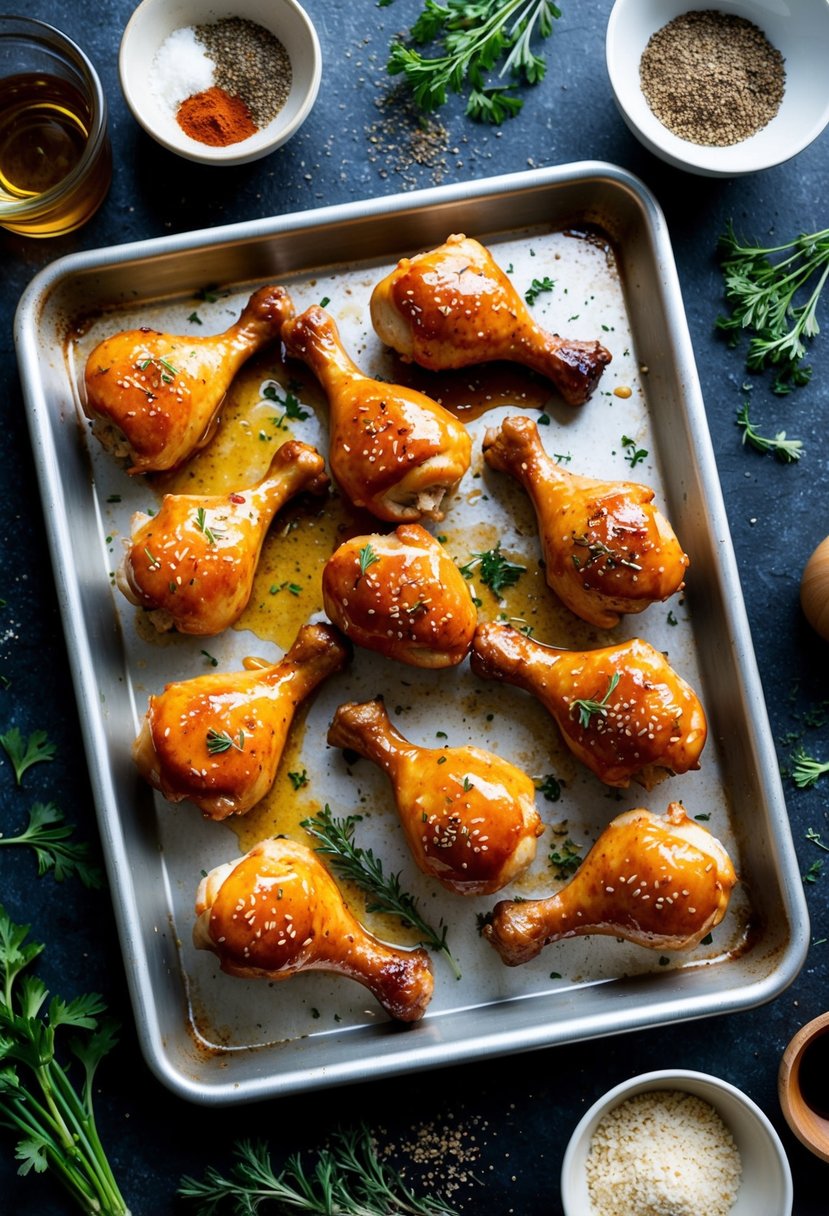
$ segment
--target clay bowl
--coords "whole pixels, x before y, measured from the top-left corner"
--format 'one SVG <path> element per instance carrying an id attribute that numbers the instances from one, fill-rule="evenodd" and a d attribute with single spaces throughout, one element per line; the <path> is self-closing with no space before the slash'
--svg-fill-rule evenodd
<path id="1" fill-rule="evenodd" d="M 829 1091 L 818 1110 L 814 1092 L 817 1087 L 816 1053 L 819 1049 L 824 1063 L 829 1057 L 829 1011 L 806 1024 L 793 1037 L 784 1052 L 779 1069 L 778 1090 L 782 1112 L 793 1133 L 810 1151 L 823 1161 L 829 1162 Z M 821 1069 L 822 1076 L 826 1076 L 825 1069 Z"/>

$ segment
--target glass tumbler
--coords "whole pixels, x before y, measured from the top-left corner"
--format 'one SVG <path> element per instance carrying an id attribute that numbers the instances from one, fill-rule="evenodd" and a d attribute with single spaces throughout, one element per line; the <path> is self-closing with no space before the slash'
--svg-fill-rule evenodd
<path id="1" fill-rule="evenodd" d="M 75 43 L 49 24 L 19 16 L 0 16 L 0 226 L 32 238 L 56 236 L 71 232 L 87 221 L 102 203 L 111 182 L 111 151 L 107 131 L 107 109 L 101 83 L 89 59 Z"/>

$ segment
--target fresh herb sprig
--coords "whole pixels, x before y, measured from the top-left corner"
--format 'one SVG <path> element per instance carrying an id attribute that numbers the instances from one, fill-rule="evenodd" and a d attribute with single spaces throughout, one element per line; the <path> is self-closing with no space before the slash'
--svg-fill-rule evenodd
<path id="1" fill-rule="evenodd" d="M 790 775 L 796 786 L 801 789 L 807 789 L 815 785 L 822 775 L 829 773 L 829 762 L 822 762 L 807 753 L 804 748 L 800 747 L 792 754 Z"/>
<path id="2" fill-rule="evenodd" d="M 209 727 L 206 733 L 206 745 L 209 755 L 223 754 L 232 748 L 240 752 L 244 751 L 245 739 L 245 733 L 243 729 L 239 730 L 238 735 L 234 738 L 228 732 Z"/>
<path id="3" fill-rule="evenodd" d="M 49 740 L 46 732 L 41 730 L 34 731 L 25 739 L 18 727 L 13 727 L 0 736 L 0 742 L 14 768 L 16 782 L 18 786 L 22 785 L 22 779 L 27 770 L 35 764 L 53 760 L 56 753 L 56 745 Z"/>
<path id="4" fill-rule="evenodd" d="M 530 287 L 525 291 L 525 300 L 528 305 L 533 305 L 541 294 L 547 292 L 552 292 L 555 286 L 555 281 L 545 275 L 543 279 L 534 278 L 531 283 Z"/>
<path id="5" fill-rule="evenodd" d="M 400 41 L 392 44 L 386 70 L 393 75 L 402 74 L 412 91 L 416 104 L 424 111 L 433 110 L 446 103 L 448 91 L 460 94 L 468 90 L 466 112 L 473 120 L 497 124 L 516 115 L 522 107 L 524 100 L 513 91 L 516 84 L 538 84 L 546 73 L 546 60 L 531 49 L 534 36 L 546 39 L 552 33 L 553 21 L 561 15 L 559 8 L 550 0 L 424 0 L 423 9 L 408 34 L 415 45 L 442 44 L 443 53 L 430 58 Z M 512 76 L 513 84 L 488 84 L 490 75 L 500 63 L 498 77 Z"/>
<path id="6" fill-rule="evenodd" d="M 235 1145 L 236 1161 L 226 1176 L 215 1167 L 208 1167 L 202 1180 L 186 1177 L 181 1178 L 178 1192 L 181 1197 L 196 1202 L 201 1216 L 212 1216 L 221 1210 L 251 1215 L 265 1202 L 275 1214 L 300 1211 L 325 1216 L 457 1216 L 457 1212 L 441 1200 L 416 1197 L 394 1169 L 380 1159 L 368 1130 L 363 1127 L 335 1133 L 330 1147 L 319 1150 L 311 1167 L 299 1153 L 291 1156 L 281 1171 L 275 1171 L 267 1145 L 244 1140 Z"/>
<path id="7" fill-rule="evenodd" d="M 742 431 L 742 442 L 763 453 L 774 453 L 782 463 L 790 463 L 797 462 L 803 454 L 803 444 L 801 440 L 787 438 L 785 431 L 780 431 L 773 437 L 764 436 L 759 433 L 750 419 L 749 412 L 749 404 L 746 400 L 737 412 L 736 423 Z"/>
<path id="8" fill-rule="evenodd" d="M 571 876 L 579 867 L 583 859 L 576 844 L 568 837 L 559 848 L 559 843 L 554 842 L 550 849 L 548 857 L 549 864 L 555 871 L 555 878 L 562 879 Z"/>
<path id="9" fill-rule="evenodd" d="M 352 815 L 336 819 L 327 803 L 322 812 L 301 822 L 302 828 L 318 842 L 314 847 L 317 852 L 331 859 L 331 867 L 368 894 L 372 902 L 366 906 L 369 913 L 377 912 L 397 916 L 420 934 L 422 945 L 444 956 L 458 979 L 461 973 L 448 945 L 446 925 L 441 921 L 437 930 L 426 921 L 419 911 L 415 897 L 402 889 L 399 874 L 385 874 L 382 862 L 371 849 L 358 846 L 355 841 L 355 829 L 362 816 Z"/>
<path id="10" fill-rule="evenodd" d="M 279 415 L 273 417 L 272 422 L 276 429 L 286 429 L 287 421 L 303 421 L 310 416 L 309 411 L 303 407 L 298 399 L 290 389 L 285 389 L 284 396 L 280 396 L 277 385 L 269 382 L 262 390 L 262 396 L 266 399 L 273 402 L 282 407 L 283 412 Z"/>
<path id="11" fill-rule="evenodd" d="M 717 318 L 717 327 L 728 333 L 736 345 L 743 330 L 751 334 L 745 363 L 750 370 L 758 372 L 768 368 L 777 369 L 772 390 L 781 395 L 807 383 L 811 376 L 811 367 L 804 365 L 808 342 L 818 334 L 817 305 L 829 274 L 829 229 L 809 234 L 800 234 L 791 241 L 772 247 L 740 243 L 730 222 L 720 241 L 721 267 L 730 315 Z"/>
<path id="12" fill-rule="evenodd" d="M 570 706 L 570 713 L 578 709 L 580 725 L 585 729 L 589 727 L 593 716 L 598 715 L 603 718 L 607 718 L 608 708 L 607 703 L 609 698 L 619 682 L 620 676 L 618 672 L 614 672 L 610 678 L 608 687 L 603 697 L 599 700 L 578 698 L 573 700 Z"/>
<path id="13" fill-rule="evenodd" d="M 490 588 L 497 597 L 504 588 L 514 585 L 527 568 L 519 563 L 512 562 L 503 555 L 499 541 L 496 547 L 487 551 L 473 553 L 469 562 L 458 568 L 465 578 L 471 579 L 477 567 L 481 583 Z"/>
<path id="14" fill-rule="evenodd" d="M 46 1006 L 49 991 L 37 976 L 23 974 L 45 947 L 27 940 L 29 929 L 13 922 L 4 909 L 0 908 L 0 1124 L 20 1135 L 15 1149 L 20 1173 L 51 1171 L 84 1213 L 106 1216 L 128 1216 L 128 1210 L 116 1182 L 98 1134 L 93 1109 L 93 1081 L 97 1065 L 116 1043 L 116 1023 L 100 1019 L 106 1007 L 98 994 L 80 995 L 67 1002 L 55 995 Z M 61 1063 L 56 1053 L 57 1032 L 63 1027 L 86 1033 L 70 1038 L 66 1046 L 83 1068 L 82 1084 L 76 1089 L 68 1074 L 70 1065 Z"/>
<path id="15" fill-rule="evenodd" d="M 71 840 L 73 829 L 66 821 L 63 812 L 53 803 L 37 803 L 30 808 L 27 827 L 21 832 L 14 836 L 0 835 L 0 846 L 29 846 L 35 851 L 39 877 L 54 870 L 54 877 L 59 882 L 76 875 L 87 888 L 96 889 L 102 886 L 103 878 L 100 868 L 95 865 L 88 844 Z"/>

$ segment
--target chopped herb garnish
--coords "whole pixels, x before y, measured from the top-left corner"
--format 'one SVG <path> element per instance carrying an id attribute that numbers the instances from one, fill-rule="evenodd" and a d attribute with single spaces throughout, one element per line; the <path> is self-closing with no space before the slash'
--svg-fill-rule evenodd
<path id="1" fill-rule="evenodd" d="M 547 292 L 552 292 L 555 286 L 555 282 L 547 275 L 542 279 L 534 278 L 530 286 L 525 293 L 525 299 L 528 305 L 533 305 L 541 294 Z"/>
<path id="2" fill-rule="evenodd" d="M 810 827 L 806 833 L 806 839 L 815 844 L 816 846 L 824 851 L 829 852 L 829 845 L 826 845 L 822 840 L 820 834 Z"/>
<path id="3" fill-rule="evenodd" d="M 472 783 L 467 775 L 465 776 L 463 782 L 463 791 L 467 792 L 472 789 Z"/>
<path id="4" fill-rule="evenodd" d="M 811 884 L 816 882 L 821 875 L 824 863 L 821 859 L 815 859 L 810 865 L 808 869 L 802 876 L 804 882 Z"/>
<path id="5" fill-rule="evenodd" d="M 540 425 L 550 425 L 551 420 L 550 415 L 545 412 L 542 412 L 537 419 L 537 423 Z"/>
<path id="6" fill-rule="evenodd" d="M 500 542 L 493 549 L 481 552 L 474 552 L 471 559 L 464 565 L 458 568 L 465 578 L 470 579 L 476 567 L 479 567 L 480 581 L 498 597 L 504 588 L 515 585 L 522 574 L 526 572 L 527 567 L 511 561 L 501 554 Z"/>
<path id="7" fill-rule="evenodd" d="M 279 386 L 273 382 L 269 382 L 261 390 L 263 397 L 283 407 L 283 413 L 270 419 L 277 429 L 284 429 L 287 421 L 302 421 L 310 417 L 310 412 L 302 406 L 298 399 L 290 389 L 286 389 L 283 396 L 279 395 Z"/>
<path id="8" fill-rule="evenodd" d="M 217 542 L 217 536 L 221 536 L 221 531 L 215 527 L 212 529 L 206 525 L 206 510 L 202 507 L 198 507 L 196 514 L 196 527 L 203 534 L 208 545 L 215 545 Z"/>
<path id="9" fill-rule="evenodd" d="M 193 311 L 188 317 L 188 321 L 195 324 L 202 325 L 203 323 L 197 312 Z"/>
<path id="10" fill-rule="evenodd" d="M 679 622 L 672 610 L 669 610 L 667 616 L 667 624 L 670 626 L 677 626 Z"/>
<path id="11" fill-rule="evenodd" d="M 112 494 L 107 497 L 107 503 L 116 504 L 122 502 L 122 496 L 119 494 Z"/>
<path id="12" fill-rule="evenodd" d="M 309 784 L 309 779 L 307 771 L 304 767 L 301 771 L 288 771 L 288 777 L 294 790 L 297 790 Z"/>
<path id="13" fill-rule="evenodd" d="M 637 448 L 635 440 L 627 436 L 623 435 L 621 439 L 622 447 L 626 449 L 625 458 L 632 468 L 647 458 L 648 454 L 648 450 L 641 448 Z"/>
<path id="14" fill-rule="evenodd" d="M 549 863 L 556 871 L 555 878 L 560 879 L 566 878 L 577 870 L 582 862 L 582 858 L 577 845 L 569 838 L 564 841 L 560 848 L 555 844 L 551 847 L 548 858 Z"/>
<path id="15" fill-rule="evenodd" d="M 13 727 L 0 736 L 0 743 L 6 752 L 13 766 L 17 785 L 21 786 L 23 776 L 28 769 L 38 763 L 52 761 L 56 753 L 56 745 L 49 741 L 47 734 L 41 730 L 34 731 L 25 740 L 18 727 Z"/>
<path id="16" fill-rule="evenodd" d="M 370 543 L 368 543 L 359 550 L 358 558 L 360 573 L 358 577 L 357 582 L 363 577 L 371 566 L 380 560 Z"/>
<path id="17" fill-rule="evenodd" d="M 549 774 L 544 777 L 536 781 L 536 787 L 546 800 L 552 802 L 558 802 L 561 796 L 561 783 L 553 774 Z"/>
<path id="18" fill-rule="evenodd" d="M 202 648 L 201 653 L 209 664 L 214 667 L 218 667 L 218 659 Z"/>
<path id="19" fill-rule="evenodd" d="M 324 295 L 319 302 L 319 307 L 326 308 L 330 302 L 330 297 Z"/>
<path id="20" fill-rule="evenodd" d="M 571 714 L 574 709 L 578 709 L 580 725 L 584 728 L 589 728 L 593 715 L 598 715 L 603 718 L 607 718 L 608 708 L 607 703 L 610 696 L 619 682 L 620 676 L 618 672 L 614 672 L 610 678 L 609 685 L 601 700 L 583 699 L 574 699 L 570 706 Z"/>

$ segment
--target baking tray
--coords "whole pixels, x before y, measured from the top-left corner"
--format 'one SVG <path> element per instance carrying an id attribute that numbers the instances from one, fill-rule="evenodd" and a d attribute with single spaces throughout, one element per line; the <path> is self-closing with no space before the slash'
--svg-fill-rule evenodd
<path id="1" fill-rule="evenodd" d="M 808 920 L 665 219 L 640 181 L 613 165 L 585 162 L 87 252 L 59 260 L 36 277 L 19 303 L 15 339 L 55 574 L 115 912 L 140 1041 L 149 1066 L 175 1093 L 206 1104 L 234 1103 L 740 1010 L 776 997 L 794 978 L 806 957 Z M 531 393 L 522 403 L 544 408 L 546 445 L 592 476 L 636 477 L 652 485 L 692 560 L 685 595 L 624 621 L 612 637 L 645 636 L 699 690 L 711 731 L 700 771 L 671 779 L 651 791 L 610 792 L 569 758 L 550 719 L 523 692 L 474 680 L 466 665 L 450 672 L 420 672 L 363 652 L 318 694 L 296 731 L 276 781 L 282 792 L 271 810 L 235 825 L 205 822 L 191 805 L 167 805 L 138 779 L 129 752 L 150 693 L 215 661 L 232 670 L 246 654 L 278 655 L 314 596 L 286 598 L 254 632 L 242 622 L 216 639 L 153 636 L 111 583 L 131 512 L 151 505 L 160 487 L 127 476 L 90 435 L 77 390 L 87 351 L 103 335 L 143 322 L 173 332 L 217 332 L 233 321 L 251 290 L 265 282 L 285 282 L 300 309 L 327 296 L 349 350 L 363 368 L 389 377 L 400 372 L 370 330 L 366 308 L 371 287 L 399 256 L 438 244 L 451 232 L 465 232 L 487 243 L 521 289 L 549 274 L 557 284 L 533 305 L 542 325 L 574 336 L 603 338 L 615 356 L 592 400 L 578 411 Z M 537 777 L 553 772 L 563 783 L 559 802 L 538 801 L 548 827 L 535 866 L 511 893 L 538 894 L 559 886 L 546 860 L 551 843 L 572 837 L 582 853 L 615 813 L 641 804 L 660 814 L 677 798 L 727 844 L 741 877 L 725 921 L 693 954 L 665 956 L 608 938 L 576 939 L 549 947 L 531 965 L 506 969 L 477 931 L 476 916 L 504 896 L 463 900 L 418 874 L 405 854 L 385 780 L 364 761 L 350 770 L 323 738 L 335 705 L 380 692 L 409 737 L 431 746 L 440 728 L 454 745 L 471 742 L 500 751 Z M 200 873 L 283 826 L 287 772 L 304 769 L 310 780 L 297 794 L 297 820 L 328 801 L 337 815 L 360 813 L 358 842 L 372 846 L 416 895 L 430 920 L 444 919 L 463 974 L 459 982 L 437 956 L 435 997 L 423 1022 L 405 1030 L 390 1023 L 361 987 L 338 977 L 307 975 L 274 985 L 225 977 L 212 954 L 192 949 L 193 900 Z M 496 542 L 525 560 L 535 589 L 517 609 L 480 590 L 484 616 L 517 616 L 542 640 L 573 646 L 601 645 L 612 638 L 569 617 L 539 585 L 538 548 L 526 500 L 507 478 L 483 469 L 480 432 L 516 405 L 499 407 L 471 423 L 476 458 L 444 523 L 435 527 L 458 560 Z M 325 408 L 306 379 L 310 417 L 293 427 L 295 437 L 325 444 Z M 274 571 L 290 579 L 289 527 L 276 524 Z M 231 392 L 218 436 L 232 440 L 232 416 L 248 389 Z M 649 454 L 632 474 L 622 436 Z M 368 920 L 381 935 L 411 942 L 398 925 Z M 279 376 L 276 354 L 254 374 Z"/>

